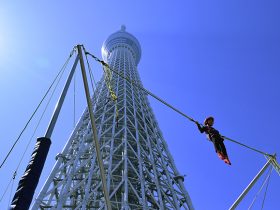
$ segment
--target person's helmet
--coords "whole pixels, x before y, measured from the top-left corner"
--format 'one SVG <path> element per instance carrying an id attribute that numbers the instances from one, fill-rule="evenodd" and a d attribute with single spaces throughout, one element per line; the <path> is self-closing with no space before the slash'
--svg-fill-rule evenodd
<path id="1" fill-rule="evenodd" d="M 211 116 L 207 117 L 204 121 L 204 125 L 207 125 L 209 120 L 212 119 L 214 122 L 214 117 Z"/>

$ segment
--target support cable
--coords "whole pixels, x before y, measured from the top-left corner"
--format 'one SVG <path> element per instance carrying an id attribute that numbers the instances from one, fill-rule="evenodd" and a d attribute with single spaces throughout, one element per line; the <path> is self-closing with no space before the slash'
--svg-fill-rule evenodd
<path id="1" fill-rule="evenodd" d="M 270 169 L 267 173 L 267 175 L 261 186 L 259 190 L 256 194 L 252 202 L 248 208 L 248 210 L 250 210 L 253 206 L 258 196 L 262 190 L 266 183 L 267 183 L 266 189 L 264 197 L 265 200 L 267 188 L 270 177 L 273 167 L 271 166 L 270 165 Z M 264 199 L 263 202 L 261 203 L 264 203 Z"/>
<path id="2" fill-rule="evenodd" d="M 16 173 L 14 173 L 12 180 L 12 184 L 9 197 L 8 204 L 8 209 L 9 209 L 12 197 L 12 193 L 15 179 Z"/>
<path id="3" fill-rule="evenodd" d="M 13 187 L 14 181 L 17 175 L 18 170 L 28 149 L 33 138 L 43 118 L 53 96 L 60 82 L 65 70 L 67 65 L 66 63 L 70 61 L 68 60 L 63 66 L 62 71 L 59 71 L 59 73 L 51 85 L 52 87 L 56 81 L 56 84 L 46 105 L 34 130 L 32 135 L 31 136 L 23 153 L 17 166 L 15 171 L 14 172 L 13 176 L 10 180 L 2 196 L 1 197 L 0 202 L 1 202 L 7 192 L 7 191 L 11 184 L 12 182 L 12 189 Z M 52 90 L 51 89 L 51 87 L 50 87 L 48 91 Z M 72 54 L 73 53 L 72 51 L 70 55 Z M 58 77 L 58 81 L 57 79 Z M 70 57 L 69 58 L 70 60 Z"/>
<path id="4" fill-rule="evenodd" d="M 270 172 L 267 183 L 264 196 L 262 203 L 262 207 L 261 210 L 263 209 L 265 200 L 266 198 L 267 191 L 269 184 L 270 179 L 273 167 L 271 166 Z"/>
<path id="5" fill-rule="evenodd" d="M 24 127 L 15 141 L 11 148 L 2 162 L 0 166 L 1 169 L 2 167 L 11 153 L 21 137 L 24 132 L 31 121 L 38 110 L 48 94 L 49 94 L 49 92 L 53 86 L 55 82 L 61 73 L 62 72 L 63 72 L 69 62 L 69 61 L 73 54 L 75 50 L 75 47 L 71 52 L 68 58 L 58 73 L 48 89 L 43 97 L 34 111 L 31 116 L 28 120 Z"/>
<path id="6" fill-rule="evenodd" d="M 240 145 L 241 146 L 245 147 L 258 153 L 262 154 L 266 156 L 275 158 L 274 155 L 272 155 L 268 153 L 261 151 L 252 147 L 246 145 L 242 143 L 232 139 L 225 136 L 221 135 L 221 137 L 228 140 L 232 142 Z"/>
<path id="7" fill-rule="evenodd" d="M 10 186 L 13 179 L 14 178 L 11 178 L 4 191 L 1 197 L 0 202 L 1 203 L 7 192 Z"/>
<path id="8" fill-rule="evenodd" d="M 90 78 L 92 89 L 94 92 L 94 87 L 95 86 L 96 89 L 97 85 L 92 72 L 88 59 L 86 52 L 85 55 L 87 64 L 90 77 Z M 82 47 L 84 51 L 85 53 L 86 51 L 84 47 L 83 45 Z M 93 87 L 93 83 L 95 85 Z"/>
<path id="9" fill-rule="evenodd" d="M 18 169 L 28 148 L 38 128 L 42 120 L 42 119 L 44 116 L 47 109 L 48 108 L 51 101 L 55 92 L 56 91 L 59 84 L 64 73 L 65 69 L 64 69 L 61 74 L 55 86 L 47 103 L 41 115 L 39 120 L 31 137 L 30 138 L 30 139 L 26 148 L 18 165 L 16 169 L 16 173 Z"/>
<path id="10" fill-rule="evenodd" d="M 174 107 L 146 89 L 145 88 L 126 77 L 117 71 L 109 67 L 109 65 L 92 54 L 86 51 L 86 54 L 89 54 L 93 59 L 102 64 L 102 65 L 118 75 L 129 82 L 133 85 L 142 90 L 147 94 L 154 98 L 165 105 L 192 122 L 196 123 L 197 121 L 192 118 L 181 111 Z M 221 137 L 239 145 L 247 148 L 261 154 L 271 157 L 276 158 L 272 155 L 267 153 L 256 149 L 252 147 L 246 145 L 230 138 L 221 135 Z M 198 124 L 202 125 L 201 123 Z"/>
<path id="11" fill-rule="evenodd" d="M 84 46 L 82 46 L 83 50 L 85 53 L 85 55 L 86 59 L 89 72 L 91 84 L 93 91 L 93 101 L 95 101 L 97 96 L 94 94 L 94 90 L 96 89 L 97 89 L 97 84 L 95 78 L 94 78 L 92 70 L 89 63 L 87 54 L 85 49 Z M 94 87 L 93 85 L 94 83 Z M 95 86 L 95 89 L 94 88 Z"/>
<path id="12" fill-rule="evenodd" d="M 44 116 L 46 111 L 49 106 L 50 103 L 57 88 L 59 83 L 60 83 L 62 77 L 64 73 L 65 69 L 64 69 L 60 75 L 56 84 L 53 90 L 52 91 L 51 95 L 44 109 L 36 126 L 33 132 L 23 153 L 17 166 L 13 176 L 13 178 L 14 180 L 16 176 L 19 168 L 28 149 L 31 143 L 38 128 L 41 123 L 42 119 Z"/>

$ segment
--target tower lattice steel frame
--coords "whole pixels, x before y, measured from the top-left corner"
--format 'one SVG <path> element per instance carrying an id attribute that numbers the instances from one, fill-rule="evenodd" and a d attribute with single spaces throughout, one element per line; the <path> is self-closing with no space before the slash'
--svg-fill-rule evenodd
<path id="1" fill-rule="evenodd" d="M 116 103 L 110 100 L 110 94 L 106 85 L 104 75 L 99 83 L 92 99 L 93 107 L 104 166 L 112 209 L 130 210 L 142 209 L 146 210 L 151 209 L 193 209 L 191 201 L 183 183 L 184 177 L 179 174 L 158 125 L 145 93 L 118 75 L 112 73 L 112 87 L 118 98 Z M 106 209 L 102 189 L 99 169 L 96 159 L 95 150 L 92 139 L 92 133 L 88 110 L 86 109 L 61 153 L 57 157 L 57 161 L 34 204 L 32 209 Z M 111 35 L 104 43 L 102 49 L 102 56 L 109 66 L 139 85 L 142 85 L 137 69 L 141 54 L 140 44 L 134 36 L 126 32 L 123 25 L 121 30 Z"/>

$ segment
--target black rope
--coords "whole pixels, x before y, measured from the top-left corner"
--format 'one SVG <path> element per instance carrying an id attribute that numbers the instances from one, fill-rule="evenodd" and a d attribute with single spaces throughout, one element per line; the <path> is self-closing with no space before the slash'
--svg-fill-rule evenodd
<path id="1" fill-rule="evenodd" d="M 17 144 L 23 133 L 26 129 L 29 124 L 38 110 L 48 94 L 58 77 L 61 73 L 66 67 L 75 50 L 75 47 L 70 54 L 70 55 L 66 61 L 57 75 L 46 92 L 45 94 L 36 108 L 22 130 L 17 138 L 11 148 L 2 162 L 0 166 L 0 168 L 2 167 L 11 153 L 15 146 Z"/>
<path id="2" fill-rule="evenodd" d="M 189 120 L 195 123 L 199 123 L 201 126 L 202 124 L 195 120 L 191 117 L 182 112 L 165 101 L 157 96 L 146 89 L 123 75 L 117 71 L 111 68 L 110 67 L 109 65 L 102 60 L 90 53 L 86 51 L 85 50 L 86 54 L 87 54 L 91 56 L 92 58 L 118 75 L 129 82 L 133 85 L 139 88 L 144 91 L 144 92 L 162 103 L 176 112 Z M 266 153 L 251 147 L 237 141 L 227 137 L 221 135 L 222 138 L 226 139 L 242 146 L 252 150 L 261 154 L 266 155 L 270 157 L 273 157 L 273 155 Z"/>

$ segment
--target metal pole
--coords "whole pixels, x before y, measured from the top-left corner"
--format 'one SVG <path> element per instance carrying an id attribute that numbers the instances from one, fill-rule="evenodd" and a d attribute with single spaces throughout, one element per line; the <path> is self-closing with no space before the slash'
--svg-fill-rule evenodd
<path id="1" fill-rule="evenodd" d="M 77 56 L 74 64 L 69 75 L 66 83 L 59 99 L 56 106 L 47 130 L 45 136 L 45 137 L 38 138 L 34 150 L 32 154 L 31 159 L 18 185 L 17 191 L 14 196 L 11 204 L 10 209 L 16 210 L 21 209 L 29 209 L 30 204 L 31 204 L 34 193 L 40 178 L 41 173 L 51 144 L 50 138 L 57 120 L 60 111 L 63 104 L 64 99 L 70 84 L 76 67 L 78 62 L 78 56 Z"/>
<path id="2" fill-rule="evenodd" d="M 270 164 L 270 163 L 272 159 L 271 156 L 263 167 L 254 178 L 241 194 L 234 203 L 229 209 L 230 210 L 234 210 L 239 204 L 249 191 L 260 177 Z"/>
<path id="3" fill-rule="evenodd" d="M 59 99 L 57 103 L 50 122 L 46 132 L 45 135 L 46 138 L 50 138 L 54 129 L 59 114 L 65 98 L 67 92 L 72 79 L 74 73 L 79 59 L 78 60 L 78 56 L 77 56 L 74 63 L 72 68 L 70 72 L 64 87 Z"/>
<path id="4" fill-rule="evenodd" d="M 100 151 L 100 146 L 98 141 L 97 132 L 95 121 L 93 113 L 93 109 L 90 97 L 89 89 L 87 81 L 86 73 L 84 64 L 82 52 L 81 45 L 77 45 L 78 51 L 78 55 L 80 60 L 80 64 L 82 73 L 83 80 L 85 91 L 87 102 L 90 119 L 93 132 L 93 137 L 96 150 L 96 154 L 98 163 L 100 169 L 102 185 L 105 199 L 106 205 L 108 210 L 111 210 L 111 206 L 109 196 L 107 189 L 105 173 Z"/>

